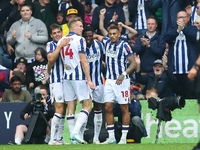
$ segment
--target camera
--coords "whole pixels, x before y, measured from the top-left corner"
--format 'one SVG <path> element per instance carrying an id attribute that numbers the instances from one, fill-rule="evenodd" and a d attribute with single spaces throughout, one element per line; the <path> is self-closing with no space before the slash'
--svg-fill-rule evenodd
<path id="1" fill-rule="evenodd" d="M 36 87 L 34 91 L 35 95 L 35 101 L 32 101 L 31 104 L 32 105 L 35 107 L 35 111 L 39 111 L 43 112 L 44 111 L 44 107 L 43 102 L 39 101 L 43 99 L 41 94 L 40 89 L 39 87 Z"/>
<path id="2" fill-rule="evenodd" d="M 184 108 L 185 104 L 185 99 L 183 97 L 179 96 L 175 97 L 166 97 L 161 99 L 157 97 L 153 97 L 149 98 L 148 103 L 148 108 L 153 109 L 153 110 L 157 109 L 157 113 L 156 117 L 161 120 L 164 121 L 170 121 L 172 118 L 171 111 L 172 111 L 177 108 L 182 109 L 180 108 Z"/>

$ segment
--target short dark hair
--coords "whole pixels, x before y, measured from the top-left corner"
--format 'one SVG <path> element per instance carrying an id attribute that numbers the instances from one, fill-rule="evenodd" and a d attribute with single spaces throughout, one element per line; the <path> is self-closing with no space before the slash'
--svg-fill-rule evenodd
<path id="1" fill-rule="evenodd" d="M 11 79 L 11 84 L 16 81 L 20 81 L 21 84 L 21 78 L 18 76 L 13 76 Z"/>
<path id="2" fill-rule="evenodd" d="M 58 16 L 62 16 L 63 18 L 64 15 L 62 11 L 58 10 L 57 15 Z"/>
<path id="3" fill-rule="evenodd" d="M 119 31 L 119 28 L 116 26 L 111 26 L 109 30 L 116 29 Z"/>
<path id="4" fill-rule="evenodd" d="M 44 85 L 39 85 L 38 87 L 41 89 L 39 90 L 44 89 L 48 92 L 48 90 L 46 86 Z"/>
<path id="5" fill-rule="evenodd" d="M 94 33 L 94 29 L 90 26 L 85 26 L 83 32 L 83 34 L 88 31 L 92 31 L 92 33 Z"/>
<path id="6" fill-rule="evenodd" d="M 25 4 L 20 5 L 20 12 L 22 8 L 26 6 L 30 8 L 31 12 L 32 10 L 32 6 L 28 4 L 25 3 Z"/>
<path id="7" fill-rule="evenodd" d="M 56 23 L 55 23 L 51 25 L 50 28 L 50 34 L 52 34 L 52 31 L 55 29 L 60 29 L 62 32 L 62 30 L 61 26 Z"/>
<path id="8" fill-rule="evenodd" d="M 155 16 L 151 15 L 152 16 L 149 16 L 147 20 L 150 19 L 154 19 L 157 25 L 157 20 Z"/>
<path id="9" fill-rule="evenodd" d="M 39 50 L 41 54 L 44 59 L 47 60 L 47 55 L 46 50 L 43 49 L 45 48 L 39 47 L 35 50 L 35 56 L 36 54 Z"/>

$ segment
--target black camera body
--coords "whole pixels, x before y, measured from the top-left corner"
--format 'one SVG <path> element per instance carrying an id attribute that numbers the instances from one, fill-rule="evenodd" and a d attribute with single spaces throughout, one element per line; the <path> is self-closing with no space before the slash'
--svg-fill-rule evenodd
<path id="1" fill-rule="evenodd" d="M 164 121 L 170 121 L 172 118 L 171 111 L 172 111 L 177 108 L 181 109 L 182 108 L 185 106 L 185 99 L 183 97 L 179 96 L 175 97 L 166 97 L 162 99 L 160 99 L 157 97 L 153 97 L 149 98 L 148 103 L 148 108 L 153 109 L 153 110 L 157 109 L 157 113 L 156 117 L 161 120 Z"/>

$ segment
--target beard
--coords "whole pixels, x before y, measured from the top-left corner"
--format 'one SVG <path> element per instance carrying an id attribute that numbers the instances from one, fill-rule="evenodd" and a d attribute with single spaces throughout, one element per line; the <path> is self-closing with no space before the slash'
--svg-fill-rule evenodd
<path id="1" fill-rule="evenodd" d="M 13 93 L 18 94 L 20 94 L 21 90 L 21 88 L 18 90 L 16 90 L 12 88 Z"/>

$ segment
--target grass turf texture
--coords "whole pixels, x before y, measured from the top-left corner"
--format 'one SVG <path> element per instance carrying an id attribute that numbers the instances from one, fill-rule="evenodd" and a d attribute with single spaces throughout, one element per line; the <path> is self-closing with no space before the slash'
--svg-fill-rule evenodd
<path id="1" fill-rule="evenodd" d="M 104 145 L 96 145 L 92 144 L 82 145 L 59 145 L 55 146 L 43 145 L 0 145 L 0 150 L 48 150 L 56 150 L 54 149 L 64 150 L 68 149 L 73 150 L 80 150 L 78 149 L 85 150 L 118 150 L 124 149 L 125 150 L 131 149 L 140 150 L 188 150 L 195 146 L 196 144 L 189 143 L 191 144 L 187 144 L 185 143 L 183 144 L 177 143 L 175 144 L 132 144 L 120 145 L 116 144 Z"/>

